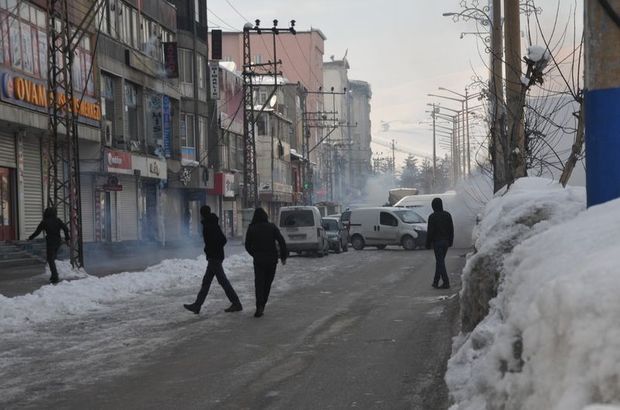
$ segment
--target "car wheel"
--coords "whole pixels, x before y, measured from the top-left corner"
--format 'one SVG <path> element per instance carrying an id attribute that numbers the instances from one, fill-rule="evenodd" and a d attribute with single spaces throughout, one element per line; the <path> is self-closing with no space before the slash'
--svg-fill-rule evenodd
<path id="1" fill-rule="evenodd" d="M 386 248 L 386 245 L 377 245 L 377 248 L 380 250 L 382 250 Z"/>
<path id="2" fill-rule="evenodd" d="M 364 241 L 362 237 L 358 235 L 355 235 L 351 240 L 352 245 L 355 250 L 362 250 L 364 247 Z"/>
<path id="3" fill-rule="evenodd" d="M 406 235 L 402 240 L 402 245 L 404 249 L 409 250 L 414 250 L 416 246 L 416 243 L 413 237 Z"/>

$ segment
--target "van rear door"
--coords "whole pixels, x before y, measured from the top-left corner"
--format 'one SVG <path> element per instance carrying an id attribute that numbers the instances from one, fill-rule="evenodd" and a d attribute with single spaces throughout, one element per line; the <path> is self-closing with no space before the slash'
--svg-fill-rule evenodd
<path id="1" fill-rule="evenodd" d="M 280 227 L 287 241 L 291 243 L 318 243 L 318 234 L 317 225 L 315 221 L 315 215 L 311 209 L 282 209 L 280 215 Z"/>

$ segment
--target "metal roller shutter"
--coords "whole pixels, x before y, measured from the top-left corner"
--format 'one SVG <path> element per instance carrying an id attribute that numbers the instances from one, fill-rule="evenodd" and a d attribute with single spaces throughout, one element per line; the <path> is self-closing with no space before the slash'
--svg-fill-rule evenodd
<path id="1" fill-rule="evenodd" d="M 12 135 L 8 135 L 0 134 L 0 166 L 14 168 L 16 168 L 16 162 L 15 139 Z"/>
<path id="2" fill-rule="evenodd" d="M 137 204 L 137 200 L 136 181 L 134 177 L 128 176 L 119 176 L 119 183 L 123 186 L 123 190 L 118 192 L 117 200 L 118 218 L 118 232 L 119 240 L 123 241 L 128 240 L 138 240 L 138 225 L 137 221 L 138 217 Z"/>
<path id="3" fill-rule="evenodd" d="M 42 213 L 44 204 L 43 200 L 42 177 L 42 169 L 40 143 L 40 139 L 27 137 L 23 141 L 24 172 L 23 176 L 24 204 L 24 228 L 26 233 L 30 234 L 35 230 L 42 218 Z"/>
<path id="4" fill-rule="evenodd" d="M 94 192 L 93 194 L 94 179 L 92 175 L 87 174 L 80 175 L 81 199 L 82 229 L 83 242 L 90 242 L 94 241 Z"/>

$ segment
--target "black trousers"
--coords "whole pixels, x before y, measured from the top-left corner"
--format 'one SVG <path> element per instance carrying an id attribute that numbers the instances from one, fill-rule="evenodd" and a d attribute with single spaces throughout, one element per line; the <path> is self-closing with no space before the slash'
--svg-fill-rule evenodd
<path id="1" fill-rule="evenodd" d="M 204 303 L 208 294 L 213 278 L 215 277 L 231 303 L 237 305 L 241 304 L 238 296 L 233 288 L 224 272 L 222 261 L 216 260 L 208 260 L 206 272 L 203 278 L 202 285 L 197 297 L 195 304 L 200 308 Z"/>
<path id="2" fill-rule="evenodd" d="M 50 268 L 51 274 L 50 280 L 54 281 L 58 280 L 58 273 L 57 268 L 55 263 L 60 245 L 61 244 L 57 244 L 53 243 L 51 244 L 47 244 L 46 249 L 46 259 L 48 264 Z"/>
<path id="3" fill-rule="evenodd" d="M 270 291 L 275 275 L 277 262 L 268 262 L 258 261 L 254 260 L 255 286 L 256 304 L 257 308 L 265 307 L 269 297 Z"/>
<path id="4" fill-rule="evenodd" d="M 437 286 L 440 278 L 445 286 L 449 286 L 449 279 L 447 273 L 445 262 L 445 258 L 449 247 L 449 242 L 446 240 L 433 241 L 433 247 L 435 255 L 436 263 L 433 285 Z"/>

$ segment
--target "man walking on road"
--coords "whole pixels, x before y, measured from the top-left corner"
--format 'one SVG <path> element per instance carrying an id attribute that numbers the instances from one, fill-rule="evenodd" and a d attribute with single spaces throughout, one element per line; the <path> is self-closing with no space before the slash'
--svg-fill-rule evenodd
<path id="1" fill-rule="evenodd" d="M 450 213 L 444 211 L 441 198 L 434 198 L 432 201 L 432 207 L 434 211 L 428 218 L 426 245 L 427 250 L 433 248 L 435 253 L 436 263 L 435 273 L 432 285 L 434 288 L 445 289 L 449 289 L 450 286 L 445 263 L 445 258 L 449 247 L 453 246 L 454 233 L 453 222 Z M 443 283 L 439 287 L 439 281 L 440 277 Z"/>
<path id="2" fill-rule="evenodd" d="M 28 239 L 32 240 L 36 237 L 43 231 L 45 231 L 46 245 L 46 258 L 50 268 L 51 273 L 50 284 L 57 284 L 59 281 L 59 277 L 55 262 L 60 246 L 62 243 L 60 235 L 61 229 L 64 233 L 65 241 L 69 241 L 70 238 L 67 226 L 58 218 L 56 208 L 49 207 L 44 210 L 43 219 L 38 226 L 36 230 Z"/>
<path id="3" fill-rule="evenodd" d="M 202 218 L 203 232 L 203 237 L 205 245 L 204 251 L 208 262 L 206 272 L 203 278 L 202 285 L 195 302 L 191 304 L 184 304 L 185 308 L 193 313 L 198 314 L 207 297 L 214 275 L 218 282 L 225 292 L 232 305 L 225 310 L 225 312 L 236 312 L 242 310 L 242 306 L 236 293 L 225 274 L 222 264 L 224 259 L 224 246 L 228 242 L 219 225 L 217 216 L 212 213 L 209 206 L 201 206 L 200 213 Z"/>
<path id="4" fill-rule="evenodd" d="M 256 310 L 255 317 L 262 317 L 264 311 L 275 275 L 278 258 L 278 250 L 276 247 L 276 242 L 279 246 L 280 258 L 283 264 L 285 264 L 288 253 L 284 239 L 276 225 L 268 221 L 268 216 L 263 208 L 256 208 L 254 215 L 246 234 L 245 247 L 247 251 L 253 258 L 255 278 Z"/>

